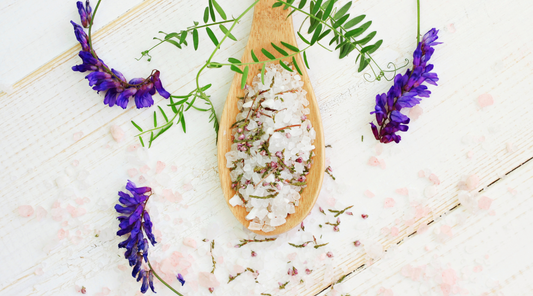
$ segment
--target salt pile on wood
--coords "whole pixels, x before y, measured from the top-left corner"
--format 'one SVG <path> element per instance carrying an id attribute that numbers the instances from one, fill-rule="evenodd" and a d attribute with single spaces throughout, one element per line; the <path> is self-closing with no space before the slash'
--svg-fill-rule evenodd
<path id="1" fill-rule="evenodd" d="M 226 153 L 227 166 L 231 172 L 232 188 L 237 192 L 228 202 L 233 206 L 245 206 L 248 213 L 245 219 L 250 220 L 249 229 L 269 232 L 286 222 L 287 215 L 295 212 L 295 207 L 299 205 L 300 194 L 306 186 L 306 177 L 312 164 L 313 144 L 316 134 L 307 116 L 311 111 L 306 107 L 309 103 L 306 97 L 307 92 L 302 89 L 303 83 L 299 75 L 284 69 L 279 65 L 268 65 L 264 77 L 265 84 L 261 84 L 261 75 L 256 76 L 251 87 L 247 87 L 245 96 L 239 100 L 238 107 L 240 111 L 233 126 L 234 137 L 230 152 Z"/>

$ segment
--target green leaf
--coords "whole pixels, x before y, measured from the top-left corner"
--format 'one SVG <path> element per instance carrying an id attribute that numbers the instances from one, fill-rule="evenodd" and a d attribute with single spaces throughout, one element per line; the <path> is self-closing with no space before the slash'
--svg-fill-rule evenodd
<path id="1" fill-rule="evenodd" d="M 320 41 L 321 40 L 328 35 L 331 31 L 331 29 L 329 29 L 325 31 L 318 37 L 317 41 Z"/>
<path id="2" fill-rule="evenodd" d="M 188 34 L 188 31 L 182 31 L 180 35 L 180 43 L 184 44 L 188 44 L 186 42 L 186 38 Z"/>
<path id="3" fill-rule="evenodd" d="M 303 75 L 301 70 L 298 65 L 294 56 L 293 55 L 292 59 L 294 66 L 299 74 L 302 75 Z"/>
<path id="4" fill-rule="evenodd" d="M 175 32 L 171 33 L 170 33 L 166 35 L 164 39 L 166 40 L 171 38 L 175 38 L 173 37 L 178 38 L 179 36 L 179 34 Z"/>
<path id="5" fill-rule="evenodd" d="M 156 111 L 154 111 L 154 127 L 155 127 L 159 126 L 157 124 L 157 120 Z"/>
<path id="6" fill-rule="evenodd" d="M 367 54 L 371 54 L 375 52 L 381 45 L 383 41 L 382 40 L 378 40 L 375 44 L 364 47 L 361 51 L 362 54 L 366 53 Z"/>
<path id="7" fill-rule="evenodd" d="M 294 2 L 296 0 L 288 0 L 285 2 L 289 3 L 285 5 L 283 9 L 283 10 L 287 10 Z"/>
<path id="8" fill-rule="evenodd" d="M 307 39 L 306 40 L 300 32 L 297 32 L 297 33 L 302 41 L 309 45 L 310 45 L 310 43 Z"/>
<path id="9" fill-rule="evenodd" d="M 367 15 L 361 15 L 353 18 L 344 25 L 344 29 L 347 29 L 351 28 L 361 22 L 366 16 Z"/>
<path id="10" fill-rule="evenodd" d="M 325 10 L 324 14 L 322 18 L 322 20 L 326 20 L 329 17 L 335 3 L 336 2 L 331 0 L 327 2 L 329 2 L 329 4 Z"/>
<path id="11" fill-rule="evenodd" d="M 149 141 L 149 145 L 148 148 L 151 148 L 151 145 L 154 139 L 154 135 L 152 131 L 151 134 Z"/>
<path id="12" fill-rule="evenodd" d="M 209 5 L 209 9 L 212 21 L 215 22 L 216 22 L 216 18 L 213 7 L 213 0 L 210 0 L 208 1 Z"/>
<path id="13" fill-rule="evenodd" d="M 133 121 L 130 122 L 135 126 L 133 127 L 135 127 L 141 132 L 143 132 L 143 129 Z"/>
<path id="14" fill-rule="evenodd" d="M 340 26 L 349 18 L 350 14 L 347 14 L 345 15 L 339 19 L 334 23 L 333 24 L 333 28 L 336 28 Z"/>
<path id="15" fill-rule="evenodd" d="M 314 45 L 318 39 L 318 38 L 320 35 L 322 28 L 322 24 L 319 24 L 315 30 L 315 31 L 311 39 L 311 45 Z"/>
<path id="16" fill-rule="evenodd" d="M 230 67 L 232 71 L 236 72 L 240 74 L 243 74 L 243 71 L 236 66 L 235 65 L 231 65 Z"/>
<path id="17" fill-rule="evenodd" d="M 293 72 L 293 70 L 287 65 L 282 61 L 280 61 L 280 65 L 285 69 L 290 72 Z"/>
<path id="18" fill-rule="evenodd" d="M 170 40 L 166 40 L 164 41 L 172 44 L 181 49 L 182 48 L 180 44 L 177 42 L 173 40 L 172 40 L 168 39 Z"/>
<path id="19" fill-rule="evenodd" d="M 196 29 L 194 29 L 192 35 L 193 33 L 193 39 L 194 49 L 197 50 L 198 48 L 199 43 L 198 30 Z"/>
<path id="20" fill-rule="evenodd" d="M 178 112 L 177 108 L 175 107 L 181 105 L 185 102 L 189 100 L 187 99 L 190 97 L 186 96 L 188 97 L 177 102 L 173 102 L 173 100 L 171 100 L 171 103 L 167 106 L 169 106 L 173 107 L 173 112 L 177 114 Z"/>
<path id="21" fill-rule="evenodd" d="M 237 41 L 237 38 L 229 32 L 229 31 L 225 26 L 221 24 L 219 27 L 221 30 L 225 35 L 227 34 L 229 38 L 235 41 Z"/>
<path id="22" fill-rule="evenodd" d="M 369 59 L 365 59 L 362 55 L 359 66 L 358 71 L 359 72 L 363 71 L 369 63 Z"/>
<path id="23" fill-rule="evenodd" d="M 281 44 L 290 50 L 295 52 L 299 52 L 299 49 L 297 47 L 285 42 L 281 41 Z"/>
<path id="24" fill-rule="evenodd" d="M 360 35 L 371 25 L 372 21 L 370 21 L 353 30 L 347 32 L 345 35 L 346 38 L 354 38 L 359 36 Z"/>
<path id="25" fill-rule="evenodd" d="M 288 53 L 284 50 L 276 45 L 272 42 L 271 43 L 271 44 L 273 47 L 275 49 L 280 53 L 285 56 L 288 56 Z"/>
<path id="26" fill-rule="evenodd" d="M 356 48 L 352 43 L 346 42 L 341 48 L 339 59 L 341 59 L 345 57 L 350 53 Z"/>
<path id="27" fill-rule="evenodd" d="M 206 7 L 204 13 L 204 15 L 203 19 L 204 23 L 207 23 L 209 19 L 209 9 L 210 8 Z"/>
<path id="28" fill-rule="evenodd" d="M 216 46 L 218 46 L 219 43 L 215 35 L 212 30 L 208 27 L 206 27 L 206 30 L 208 35 L 211 40 L 215 45 Z"/>
<path id="29" fill-rule="evenodd" d="M 359 45 L 363 46 L 369 42 L 376 34 L 376 31 L 372 31 L 374 32 L 369 33 L 366 37 L 356 42 Z"/>
<path id="30" fill-rule="evenodd" d="M 251 52 L 251 56 L 255 63 L 256 61 L 256 63 L 259 62 L 259 60 L 255 54 L 252 48 Z"/>
<path id="31" fill-rule="evenodd" d="M 205 86 L 200 89 L 203 93 L 204 92 L 209 89 L 212 85 L 213 84 L 209 84 Z"/>
<path id="32" fill-rule="evenodd" d="M 183 113 L 180 113 L 180 120 L 184 133 L 186 133 L 186 125 Z"/>
<path id="33" fill-rule="evenodd" d="M 330 47 L 333 43 L 337 42 L 338 44 L 339 36 L 337 35 L 335 35 L 331 40 L 329 43 Z"/>
<path id="34" fill-rule="evenodd" d="M 166 122 L 168 123 L 169 121 L 167 116 L 163 110 L 159 105 L 158 107 Z"/>
<path id="35" fill-rule="evenodd" d="M 263 63 L 261 71 L 261 82 L 264 86 L 264 77 L 266 70 L 266 63 Z"/>
<path id="36" fill-rule="evenodd" d="M 277 2 L 273 4 L 272 7 L 272 8 L 276 8 L 281 6 L 284 4 L 281 2 Z"/>
<path id="37" fill-rule="evenodd" d="M 228 61 L 231 63 L 236 64 L 234 63 L 240 64 L 241 62 L 241 61 L 235 58 L 231 57 L 227 59 L 229 60 Z"/>
<path id="38" fill-rule="evenodd" d="M 215 8 L 218 13 L 222 18 L 222 19 L 226 20 L 227 18 L 227 17 L 224 11 L 218 3 L 214 0 L 212 0 L 213 2 L 213 4 Z"/>
<path id="39" fill-rule="evenodd" d="M 158 137 L 172 127 L 173 123 L 174 122 L 170 122 L 170 124 L 169 124 L 163 128 L 160 129 L 157 134 L 153 137 L 152 141 L 156 140 Z"/>
<path id="40" fill-rule="evenodd" d="M 313 2 L 311 3 L 315 5 L 312 5 L 311 10 L 311 14 L 314 15 L 320 10 L 320 7 L 322 3 L 322 0 L 318 0 L 315 2 Z"/>
<path id="41" fill-rule="evenodd" d="M 311 34 L 316 28 L 320 23 L 321 22 L 313 18 L 314 22 L 311 22 L 311 24 L 308 31 L 308 34 Z M 322 10 L 321 12 L 320 10 L 316 16 L 316 18 L 321 19 L 322 14 Z"/>
<path id="42" fill-rule="evenodd" d="M 170 99 L 170 104 L 172 111 L 176 114 L 178 112 L 176 106 L 173 104 L 175 104 L 172 96 L 168 99 Z M 185 100 L 187 100 L 186 98 Z"/>
<path id="43" fill-rule="evenodd" d="M 338 19 L 342 17 L 347 13 L 350 8 L 352 4 L 351 0 L 337 11 L 333 18 L 336 19 Z"/>
<path id="44" fill-rule="evenodd" d="M 307 56 L 305 50 L 303 53 L 304 62 L 308 70 L 309 69 L 310 69 L 307 59 Z"/>
<path id="45" fill-rule="evenodd" d="M 307 1 L 308 0 L 301 0 L 298 7 L 300 9 L 302 9 L 305 5 Z"/>
<path id="46" fill-rule="evenodd" d="M 224 66 L 220 63 L 216 62 L 211 62 L 207 64 L 207 68 L 221 68 Z"/>
<path id="47" fill-rule="evenodd" d="M 145 147 L 144 143 L 141 136 L 139 136 L 140 144 L 141 142 L 142 147 Z"/>
<path id="48" fill-rule="evenodd" d="M 246 66 L 244 69 L 244 73 L 242 74 L 241 85 L 241 89 L 244 89 L 246 82 L 249 70 L 249 66 Z"/>
<path id="49" fill-rule="evenodd" d="M 264 55 L 268 58 L 272 60 L 273 59 L 275 59 L 275 56 L 271 53 L 265 49 L 263 47 L 261 50 Z"/>

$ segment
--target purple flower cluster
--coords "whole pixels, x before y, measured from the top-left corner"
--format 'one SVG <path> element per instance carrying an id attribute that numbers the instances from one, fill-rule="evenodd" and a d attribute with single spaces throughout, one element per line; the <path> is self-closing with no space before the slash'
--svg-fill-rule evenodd
<path id="1" fill-rule="evenodd" d="M 424 35 L 413 54 L 413 68 L 407 70 L 404 75 L 398 74 L 394 79 L 394 84 L 389 90 L 387 94 L 384 93 L 376 96 L 376 103 L 375 110 L 370 114 L 375 114 L 378 126 L 371 122 L 370 124 L 374 135 L 376 139 L 383 143 L 389 143 L 393 141 L 399 143 L 402 136 L 395 134 L 399 131 L 405 132 L 409 129 L 407 125 L 410 121 L 410 118 L 400 112 L 404 108 L 410 108 L 420 103 L 422 97 L 428 97 L 431 93 L 426 86 L 421 84 L 425 82 L 433 85 L 437 85 L 438 77 L 436 73 L 432 73 L 434 66 L 427 63 L 434 52 L 434 46 L 442 43 L 436 42 L 438 31 L 434 27 Z"/>
<path id="2" fill-rule="evenodd" d="M 153 246 L 156 244 L 155 238 L 152 232 L 152 223 L 149 215 L 145 208 L 148 200 L 151 194 L 151 187 L 136 187 L 133 182 L 128 181 L 126 188 L 132 195 L 121 191 L 118 192 L 120 204 L 115 205 L 115 210 L 122 215 L 118 217 L 120 230 L 116 234 L 120 236 L 129 234 L 129 237 L 124 241 L 118 244 L 118 248 L 126 248 L 125 257 L 129 261 L 129 265 L 133 267 L 132 275 L 138 281 L 142 280 L 141 292 L 144 293 L 150 288 L 155 294 L 153 283 L 153 273 L 151 269 L 141 268 L 143 260 L 148 263 L 148 254 L 149 240 Z"/>
<path id="3" fill-rule="evenodd" d="M 114 69 L 110 69 L 96 54 L 88 37 L 83 28 L 92 25 L 93 15 L 88 0 L 84 6 L 82 2 L 78 0 L 77 5 L 83 27 L 72 21 L 70 22 L 74 27 L 74 32 L 76 37 L 82 48 L 79 55 L 83 62 L 82 64 L 72 67 L 72 71 L 84 72 L 89 71 L 93 72 L 84 77 L 89 80 L 89 84 L 96 91 L 106 91 L 104 104 L 111 106 L 116 105 L 126 109 L 130 98 L 134 96 L 137 109 L 153 106 L 154 102 L 152 96 L 157 92 L 163 97 L 167 99 L 171 96 L 163 87 L 160 78 L 160 72 L 155 69 L 148 78 L 136 78 L 132 79 L 128 82 L 122 73 Z"/>

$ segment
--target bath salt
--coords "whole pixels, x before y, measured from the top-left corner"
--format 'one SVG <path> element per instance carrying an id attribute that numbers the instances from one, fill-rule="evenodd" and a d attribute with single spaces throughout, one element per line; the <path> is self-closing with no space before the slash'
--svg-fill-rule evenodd
<path id="1" fill-rule="evenodd" d="M 306 177 L 313 163 L 314 142 L 316 134 L 311 122 L 307 117 L 310 112 L 302 79 L 297 73 L 285 70 L 279 65 L 267 65 L 264 77 L 265 84 L 261 84 L 261 75 L 256 76 L 251 87 L 247 87 L 245 96 L 238 101 L 239 112 L 233 125 L 233 142 L 230 152 L 226 153 L 227 166 L 230 170 L 232 188 L 237 192 L 230 202 L 232 206 L 243 205 L 248 213 L 246 219 L 250 221 L 249 230 L 273 231 L 277 226 L 285 224 L 288 215 L 294 213 L 300 201 L 300 195 L 306 186 Z"/>
<path id="2" fill-rule="evenodd" d="M 19 215 L 23 217 L 29 217 L 33 215 L 34 213 L 34 208 L 30 205 L 21 205 L 23 206 L 19 206 L 18 211 Z"/>
<path id="3" fill-rule="evenodd" d="M 110 127 L 110 132 L 114 140 L 118 143 L 122 142 L 122 141 L 124 138 L 125 134 L 123 130 L 120 126 L 116 125 L 114 125 Z"/>

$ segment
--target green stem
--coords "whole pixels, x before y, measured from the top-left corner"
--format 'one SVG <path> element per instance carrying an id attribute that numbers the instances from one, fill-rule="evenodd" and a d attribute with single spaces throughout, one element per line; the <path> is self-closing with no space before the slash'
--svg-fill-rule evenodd
<path id="1" fill-rule="evenodd" d="M 417 0 L 417 44 L 420 43 L 420 0 Z"/>
<path id="2" fill-rule="evenodd" d="M 176 294 L 182 296 L 183 296 L 182 294 L 177 291 L 168 284 L 160 277 L 159 276 L 155 271 L 151 265 L 149 260 L 148 262 L 147 262 L 150 269 L 157 279 L 161 282 L 168 288 Z"/>
<path id="3" fill-rule="evenodd" d="M 93 12 L 92 13 L 91 19 L 88 30 L 88 43 L 91 50 L 92 52 L 92 39 L 91 35 L 94 19 L 97 11 L 101 2 L 101 0 L 98 0 L 98 1 Z"/>
<path id="4" fill-rule="evenodd" d="M 241 66 L 252 65 L 269 63 L 278 61 L 295 56 L 300 53 L 304 52 L 306 50 L 312 46 L 310 44 L 309 46 L 302 50 L 298 51 L 286 56 L 281 56 L 283 57 L 268 60 L 264 61 L 255 62 L 243 63 L 237 63 L 233 64 L 229 63 L 217 63 L 217 65 L 226 66 L 232 66 L 230 65 Z"/>

